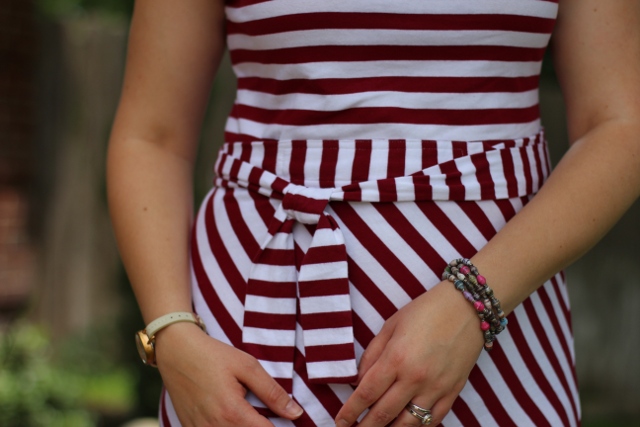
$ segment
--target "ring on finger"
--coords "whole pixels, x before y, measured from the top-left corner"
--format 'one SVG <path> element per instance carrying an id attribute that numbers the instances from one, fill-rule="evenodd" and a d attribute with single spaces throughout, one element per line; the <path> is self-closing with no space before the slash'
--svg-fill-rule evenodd
<path id="1" fill-rule="evenodd" d="M 430 409 L 423 408 L 410 402 L 406 406 L 406 408 L 409 412 L 412 415 L 416 418 L 419 419 L 422 425 L 430 425 L 433 419 L 431 413 Z"/>

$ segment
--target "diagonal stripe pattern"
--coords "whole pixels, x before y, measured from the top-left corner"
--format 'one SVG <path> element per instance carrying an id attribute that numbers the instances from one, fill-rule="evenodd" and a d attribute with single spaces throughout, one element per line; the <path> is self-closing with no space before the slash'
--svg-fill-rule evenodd
<path id="1" fill-rule="evenodd" d="M 344 237 L 337 222 L 326 210 L 330 201 L 360 201 L 364 202 L 446 200 L 492 200 L 526 196 L 537 191 L 544 181 L 548 172 L 546 143 L 542 131 L 533 137 L 482 144 L 473 153 L 451 159 L 405 176 L 350 183 L 341 187 L 319 188 L 292 183 L 233 154 L 223 148 L 218 159 L 216 185 L 233 189 L 239 187 L 281 200 L 269 222 L 267 236 L 253 258 L 247 283 L 242 341 L 246 351 L 268 366 L 270 371 L 291 394 L 297 318 L 301 326 L 309 381 L 317 383 L 348 383 L 354 381 L 357 376 L 347 254 Z M 309 248 L 300 260 L 296 254 L 293 232 L 296 223 L 305 224 L 313 230 Z M 541 172 L 534 183 L 528 170 L 514 168 L 513 164 L 522 164 L 525 160 Z M 394 140 L 394 144 L 414 145 L 423 141 Z M 251 145 L 265 151 L 260 141 Z M 295 141 L 303 145 L 307 141 Z"/>

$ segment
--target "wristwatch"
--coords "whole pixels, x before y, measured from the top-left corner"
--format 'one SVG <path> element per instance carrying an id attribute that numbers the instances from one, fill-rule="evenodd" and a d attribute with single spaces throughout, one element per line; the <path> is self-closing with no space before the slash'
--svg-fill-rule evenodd
<path id="1" fill-rule="evenodd" d="M 139 355 L 144 364 L 157 368 L 155 350 L 155 338 L 157 333 L 164 328 L 175 323 L 182 322 L 189 322 L 194 323 L 200 327 L 206 333 L 206 328 L 201 318 L 196 314 L 188 312 L 173 312 L 156 319 L 147 325 L 145 329 L 137 332 L 135 335 L 136 344 Z"/>

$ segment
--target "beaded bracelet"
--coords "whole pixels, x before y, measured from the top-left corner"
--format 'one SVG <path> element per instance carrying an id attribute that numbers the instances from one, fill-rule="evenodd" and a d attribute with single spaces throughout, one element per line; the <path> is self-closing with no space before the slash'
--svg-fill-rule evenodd
<path id="1" fill-rule="evenodd" d="M 472 303 L 477 311 L 481 322 L 480 326 L 485 340 L 484 349 L 489 352 L 493 347 L 493 342 L 496 336 L 505 329 L 508 322 L 498 300 L 495 296 L 492 289 L 488 286 L 484 277 L 480 275 L 476 267 L 472 264 L 470 260 L 465 258 L 459 258 L 450 262 L 443 274 L 443 280 L 450 280 L 454 285 L 463 295 L 466 299 Z"/>
<path id="2" fill-rule="evenodd" d="M 454 285 L 461 289 L 465 297 L 473 303 L 481 320 L 481 328 L 484 332 L 485 344 L 485 350 L 490 351 L 492 347 L 495 336 L 503 330 L 505 325 L 502 321 L 504 314 L 500 308 L 498 300 L 494 297 L 491 289 L 486 286 L 486 280 L 478 274 L 477 269 L 467 260 L 455 260 L 455 266 L 451 266 L 452 271 L 458 280 L 454 280 Z M 463 286 L 458 282 L 462 282 Z M 472 298 L 468 298 L 470 294 Z"/>

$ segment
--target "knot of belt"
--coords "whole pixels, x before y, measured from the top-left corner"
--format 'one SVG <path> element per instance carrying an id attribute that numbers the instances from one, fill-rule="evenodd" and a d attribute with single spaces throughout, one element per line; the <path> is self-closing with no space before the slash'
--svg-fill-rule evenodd
<path id="1" fill-rule="evenodd" d="M 296 322 L 301 326 L 307 374 L 311 382 L 353 382 L 357 376 L 351 307 L 349 290 L 346 247 L 342 233 L 334 218 L 324 211 L 335 189 L 307 188 L 289 183 L 282 191 L 283 198 L 269 226 L 269 236 L 261 246 L 261 250 L 254 258 L 247 285 L 243 334 L 245 349 L 262 361 L 270 361 L 270 367 L 284 370 L 273 374 L 279 378 L 289 378 L 288 373 L 295 349 Z M 298 264 L 297 270 L 295 249 L 292 231 L 296 222 L 316 226 L 309 248 Z"/>
<path id="2" fill-rule="evenodd" d="M 325 210 L 330 201 L 367 201 L 481 200 L 520 197 L 537 192 L 549 171 L 541 166 L 544 161 L 540 154 L 546 147 L 544 138 L 537 138 L 530 143 L 514 143 L 450 160 L 409 175 L 356 183 L 338 188 L 310 188 L 288 182 L 272 173 L 233 156 L 222 149 L 216 167 L 216 185 L 220 187 L 239 187 L 281 200 L 269 225 L 267 235 L 254 259 L 247 281 L 243 333 L 244 350 L 256 357 L 270 374 L 291 393 L 297 333 L 303 348 L 309 381 L 319 383 L 349 383 L 357 379 L 357 371 L 345 241 L 337 221 Z M 297 223 L 315 226 L 308 252 L 297 255 L 292 232 Z M 537 179 L 531 179 L 537 168 Z M 525 165 L 517 169 L 513 165 Z"/>

